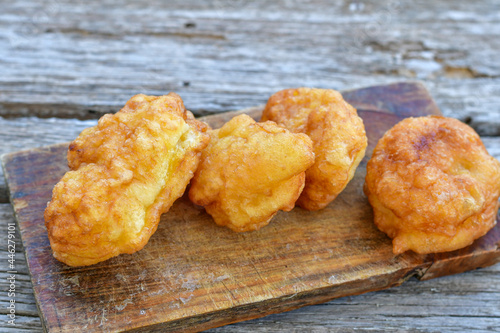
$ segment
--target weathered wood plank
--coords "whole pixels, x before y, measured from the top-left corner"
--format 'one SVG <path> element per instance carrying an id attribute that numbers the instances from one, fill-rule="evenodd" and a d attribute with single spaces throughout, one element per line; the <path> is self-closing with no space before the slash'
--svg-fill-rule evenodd
<path id="1" fill-rule="evenodd" d="M 468 248 L 437 256 L 420 256 L 410 253 L 395 257 L 388 239 L 375 230 L 371 220 L 371 209 L 360 193 L 364 168 L 360 167 L 353 180 L 334 204 L 316 213 L 294 210 L 286 215 L 280 214 L 265 233 L 229 234 L 207 222 L 207 217 L 184 198 L 177 201 L 168 214 L 164 214 L 158 230 L 145 249 L 131 256 L 121 256 L 92 267 L 66 268 L 52 258 L 41 216 L 52 187 L 66 170 L 64 159 L 65 145 L 59 145 L 32 151 L 10 155 L 3 160 L 10 184 L 33 279 L 39 306 L 43 309 L 43 320 L 45 327 L 58 331 L 72 331 L 77 327 L 112 330 L 142 328 L 176 331 L 207 328 L 325 301 L 331 298 L 397 286 L 413 275 L 429 277 L 429 269 L 444 261 L 443 269 L 433 269 L 432 277 L 494 264 L 499 258 L 496 244 L 500 236 L 499 229 L 495 228 Z M 440 113 L 421 85 L 403 84 L 359 90 L 343 94 L 356 107 L 366 123 L 370 151 L 383 132 L 404 116 Z M 229 115 L 221 115 L 207 119 L 215 127 L 224 122 Z M 463 264 L 462 258 L 477 257 L 478 261 Z M 169 254 L 169 261 L 161 260 L 162 254 Z M 218 239 L 217 248 L 212 248 L 214 238 Z M 148 316 L 141 315 L 141 310 L 147 309 Z M 214 272 L 225 273 L 217 277 Z M 256 116 L 260 109 L 253 109 Z"/>
<path id="2" fill-rule="evenodd" d="M 16 151 L 39 147 L 57 143 L 70 141 L 77 137 L 82 130 L 87 127 L 94 126 L 98 120 L 89 120 L 61 119 L 55 118 L 43 119 L 31 117 L 7 119 L 0 117 L 0 155 Z M 3 175 L 3 171 L 0 167 L 0 203 L 4 202 L 8 202 L 8 198 L 5 181 Z"/>
<path id="3" fill-rule="evenodd" d="M 33 292 L 32 284 L 24 254 L 18 227 L 16 226 L 14 242 L 16 246 L 16 252 L 14 258 L 13 267 L 10 267 L 7 246 L 8 225 L 16 225 L 11 204 L 0 204 L 0 244 L 2 244 L 0 252 L 2 260 L 0 260 L 0 290 L 2 290 L 0 297 L 0 332 L 41 332 L 42 328 Z M 10 303 L 11 298 L 15 300 L 16 310 L 15 327 L 8 323 L 10 319 L 6 316 L 11 312 L 7 307 Z M 15 294 L 10 297 L 9 293 L 11 288 L 9 280 L 6 279 L 12 275 L 15 275 L 15 287 L 13 291 Z"/>
<path id="4" fill-rule="evenodd" d="M 15 326 L 10 325 L 8 322 L 7 317 L 2 315 L 0 318 L 0 332 L 13 333 L 39 333 L 43 332 L 40 321 L 39 317 L 20 316 L 16 318 Z"/>
<path id="5" fill-rule="evenodd" d="M 402 330 L 441 331 L 447 329 L 455 331 L 490 332 L 498 331 L 498 323 L 500 319 L 500 312 L 498 308 L 498 298 L 500 294 L 500 265 L 493 266 L 474 271 L 427 281 L 419 281 L 411 279 L 401 286 L 383 291 L 341 298 L 319 305 L 311 306 L 288 312 L 210 330 L 210 332 L 239 332 L 243 331 L 262 332 L 302 332 L 306 331 L 323 332 L 350 332 L 367 330 L 374 331 Z M 0 332 L 43 332 L 38 314 L 34 314 L 35 304 L 31 282 L 27 285 L 23 283 L 18 289 L 21 294 L 23 303 L 29 306 L 30 311 L 18 314 L 15 330 L 9 326 L 4 315 L 0 316 Z M 8 222 L 14 222 L 12 209 L 9 204 L 0 204 L 0 229 L 4 235 Z M 18 280 L 28 281 L 26 262 L 17 257 L 16 268 L 27 273 L 17 274 Z M 0 263 L 0 275 L 8 270 L 4 259 Z M 2 258 L 6 258 L 6 249 L 2 246 L 0 253 Z M 0 304 L 6 304 L 2 297 Z"/>
<path id="6" fill-rule="evenodd" d="M 226 111 L 264 103 L 269 95 L 279 89 L 297 85 L 306 85 L 347 89 L 414 78 L 424 81 L 444 114 L 467 121 L 481 133 L 490 153 L 500 159 L 500 138 L 483 137 L 500 134 L 499 32 L 500 5 L 495 1 L 456 1 L 408 2 L 380 0 L 365 2 L 282 1 L 268 2 L 216 0 L 210 3 L 191 1 L 139 1 L 125 5 L 110 1 L 74 1 L 46 0 L 37 2 L 22 0 L 1 4 L 0 19 L 0 115 L 18 116 L 99 117 L 102 113 L 118 110 L 130 96 L 138 92 L 161 94 L 170 90 L 180 92 L 189 107 L 198 113 Z M 408 281 L 404 286 L 387 291 L 340 299 L 328 303 L 221 328 L 215 331 L 231 332 L 314 331 L 344 332 L 355 331 L 467 331 L 484 332 L 499 331 L 498 302 L 492 301 L 500 292 L 496 288 L 499 269 L 497 265 L 470 273 L 423 282 Z M 16 123 L 2 137 L 3 121 L 0 125 L 0 151 L 5 152 L 72 140 L 78 133 L 56 138 L 58 134 L 48 127 L 34 140 L 18 137 Z M 21 316 L 15 331 L 41 332 L 39 318 Z M 5 182 L 0 174 L 0 202 L 6 202 Z M 58 130 L 75 127 L 72 119 L 61 121 Z M 497 315 L 475 314 L 484 307 L 496 311 Z M 0 206 L 0 223 L 12 215 Z M 0 331 L 10 331 L 2 315 L 0 319 Z M 410 314 L 391 314 L 396 307 L 401 307 Z M 36 142 L 53 135 L 54 141 Z M 34 120 L 33 124 L 44 124 L 46 120 Z M 465 311 L 453 313 L 452 308 L 461 308 Z M 430 299 L 432 307 L 425 306 Z"/>
<path id="7" fill-rule="evenodd" d="M 483 274 L 481 270 L 424 282 L 411 279 L 402 286 L 379 292 L 338 299 L 324 304 L 275 315 L 256 320 L 214 329 L 213 332 L 237 332 L 242 329 L 249 331 L 264 332 L 269 327 L 284 331 L 298 332 L 302 330 L 346 332 L 361 330 L 388 331 L 414 331 L 431 332 L 435 331 L 474 332 L 489 332 L 498 331 L 499 312 L 497 302 L 500 290 L 495 283 L 498 279 L 499 265 L 491 267 L 496 273 L 490 272 Z M 493 283 L 488 282 L 491 277 Z"/>
<path id="8" fill-rule="evenodd" d="M 0 62 L 2 69 L 0 80 L 0 115 L 19 116 L 32 115 L 87 118 L 118 110 L 129 97 L 139 92 L 162 94 L 168 91 L 179 92 L 189 108 L 198 114 L 234 110 L 264 103 L 271 94 L 280 89 L 298 86 L 328 87 L 342 90 L 409 79 L 424 80 L 444 114 L 468 121 L 483 135 L 500 135 L 500 117 L 490 117 L 491 112 L 500 116 L 500 63 L 496 60 L 500 47 L 500 7 L 496 0 L 412 2 L 377 0 L 366 2 L 280 1 L 276 2 L 232 1 L 199 2 L 195 1 L 138 1 L 125 6 L 114 1 L 23 0 L 4 3 L 0 15 Z"/>

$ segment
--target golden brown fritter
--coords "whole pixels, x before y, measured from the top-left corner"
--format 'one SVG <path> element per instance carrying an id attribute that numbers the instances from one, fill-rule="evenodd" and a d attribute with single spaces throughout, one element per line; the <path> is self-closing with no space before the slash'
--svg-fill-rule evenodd
<path id="1" fill-rule="evenodd" d="M 315 210 L 322 209 L 335 199 L 353 177 L 357 167 L 364 156 L 367 144 L 366 134 L 362 120 L 357 114 L 356 110 L 342 98 L 341 94 L 331 89 L 299 88 L 283 90 L 271 96 L 263 112 L 262 121 L 271 120 L 285 127 L 295 133 L 305 133 L 313 140 L 315 159 L 314 165 L 306 171 L 306 184 L 297 204 L 308 210 Z"/>
<path id="2" fill-rule="evenodd" d="M 97 126 L 86 129 L 69 145 L 68 164 L 71 169 L 54 188 L 52 199 L 45 211 L 45 220 L 52 249 L 55 258 L 71 266 L 91 265 L 123 253 L 132 253 L 142 249 L 156 230 L 162 213 L 167 211 L 176 199 L 182 195 L 199 162 L 201 151 L 209 142 L 206 125 L 199 122 L 186 110 L 180 97 L 173 93 L 161 97 L 141 95 L 133 96 L 121 111 L 103 116 Z"/>
<path id="3" fill-rule="evenodd" d="M 500 163 L 488 154 L 478 135 L 468 126 L 455 119 L 440 117 L 407 118 L 397 124 L 380 139 L 367 166 L 365 192 L 373 208 L 377 227 L 393 239 L 393 252 L 397 254 L 410 250 L 419 253 L 431 253 L 452 251 L 469 245 L 476 239 L 482 236 L 495 225 L 495 217 L 498 210 L 498 200 L 500 193 Z"/>
<path id="4" fill-rule="evenodd" d="M 304 186 L 305 170 L 312 165 L 314 158 L 311 141 L 305 134 L 293 134 L 272 122 L 257 123 L 246 114 L 235 117 L 218 130 L 210 131 L 211 140 L 207 148 L 203 151 L 201 163 L 192 180 L 189 197 L 195 204 L 202 205 L 218 225 L 226 226 L 237 232 L 256 230 L 268 224 L 272 217 L 280 210 L 288 211 L 292 209 Z"/>

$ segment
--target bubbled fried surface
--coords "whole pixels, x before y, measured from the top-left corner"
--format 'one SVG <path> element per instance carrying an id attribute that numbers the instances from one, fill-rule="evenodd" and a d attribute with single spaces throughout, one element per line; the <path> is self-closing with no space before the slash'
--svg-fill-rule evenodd
<path id="1" fill-rule="evenodd" d="M 468 126 L 455 119 L 440 117 L 407 118 L 388 131 L 379 141 L 367 166 L 365 192 L 373 208 L 377 227 L 393 239 L 393 253 L 400 253 L 410 250 L 419 253 L 430 253 L 452 251 L 469 245 L 476 239 L 484 235 L 494 226 L 500 192 L 500 163 L 488 154 L 478 135 Z"/>
<path id="2" fill-rule="evenodd" d="M 86 129 L 70 144 L 68 152 L 68 165 L 72 170 L 66 173 L 54 189 L 52 198 L 45 211 L 45 220 L 54 257 L 71 266 L 91 265 L 122 253 L 132 253 L 142 249 L 156 230 L 162 213 L 168 210 L 175 200 L 182 195 L 198 164 L 202 149 L 208 144 L 209 137 L 205 132 L 206 126 L 195 120 L 185 108 L 180 97 L 171 93 L 162 97 L 137 95 L 129 100 L 123 109 L 113 115 L 109 114 L 102 117 L 97 126 Z"/>
<path id="3" fill-rule="evenodd" d="M 257 123 L 247 115 L 239 115 L 228 122 L 221 128 L 210 132 L 211 140 L 207 148 L 203 151 L 201 163 L 192 181 L 189 196 L 195 204 L 202 205 L 218 225 L 225 226 L 237 232 L 256 230 L 268 224 L 272 217 L 280 210 L 288 211 L 292 209 L 304 186 L 305 170 L 312 165 L 314 158 L 311 141 L 305 134 L 293 134 L 272 122 Z"/>
<path id="4" fill-rule="evenodd" d="M 306 184 L 297 204 L 308 210 L 317 210 L 323 208 L 335 199 L 353 177 L 357 167 L 364 156 L 367 144 L 367 139 L 362 119 L 357 114 L 356 110 L 343 99 L 339 92 L 329 89 L 300 88 L 283 90 L 271 96 L 263 112 L 262 120 L 272 120 L 296 133 L 305 133 L 312 139 L 316 158 L 313 166 L 306 171 Z"/>

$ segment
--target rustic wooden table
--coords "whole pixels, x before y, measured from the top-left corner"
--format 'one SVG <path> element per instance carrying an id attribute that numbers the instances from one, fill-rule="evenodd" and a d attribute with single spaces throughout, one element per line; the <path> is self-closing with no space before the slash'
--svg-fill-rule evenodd
<path id="1" fill-rule="evenodd" d="M 341 90 L 405 80 L 420 80 L 426 85 L 444 114 L 470 124 L 481 136 L 491 154 L 500 159 L 500 6 L 498 1 L 419 1 L 405 2 L 397 0 L 344 1 L 331 4 L 326 1 L 276 1 L 270 2 L 217 0 L 209 3 L 193 1 L 150 1 L 122 2 L 110 0 L 91 1 L 33 0 L 8 1 L 0 0 L 0 154 L 71 140 L 84 128 L 93 125 L 102 114 L 118 110 L 129 97 L 137 93 L 160 94 L 170 91 L 178 92 L 184 99 L 188 108 L 198 115 L 228 111 L 265 103 L 270 94 L 283 88 L 299 86 L 327 87 Z M 383 291 L 338 299 L 322 304 L 211 330 L 215 332 L 274 331 L 320 332 L 383 331 L 441 332 L 448 331 L 486 332 L 500 331 L 500 264 L 475 271 L 428 281 L 409 280 L 403 286 Z M 0 239 L 2 244 L 0 266 L 0 331 L 33 332 L 42 330 L 20 239 L 17 234 L 15 290 L 16 311 L 15 326 L 9 324 L 9 294 L 7 244 L 8 226 L 14 219 L 4 180 L 0 174 Z"/>

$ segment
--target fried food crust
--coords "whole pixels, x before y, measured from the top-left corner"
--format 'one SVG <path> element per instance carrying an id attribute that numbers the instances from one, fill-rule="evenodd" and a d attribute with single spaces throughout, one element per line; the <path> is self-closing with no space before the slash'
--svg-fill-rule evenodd
<path id="1" fill-rule="evenodd" d="M 299 88 L 279 91 L 270 97 L 264 110 L 261 120 L 272 120 L 295 133 L 305 133 L 312 139 L 316 158 L 313 166 L 306 171 L 306 182 L 305 187 L 297 202 L 299 206 L 308 210 L 317 210 L 325 207 L 339 195 L 353 177 L 357 167 L 364 156 L 367 145 L 367 139 L 362 119 L 357 114 L 356 109 L 345 101 L 339 92 L 329 89 Z"/>
<path id="2" fill-rule="evenodd" d="M 453 251 L 469 245 L 476 239 L 484 235 L 494 226 L 500 192 L 500 162 L 489 155 L 479 137 L 472 128 L 454 119 L 435 116 L 431 117 L 409 118 L 397 124 L 380 139 L 367 166 L 367 172 L 364 190 L 374 210 L 375 225 L 393 239 L 393 253 L 398 254 L 410 250 L 419 253 L 431 253 Z"/>
<path id="3" fill-rule="evenodd" d="M 278 210 L 288 211 L 292 209 L 304 186 L 305 170 L 312 165 L 314 158 L 311 141 L 305 134 L 294 134 L 272 122 L 257 123 L 247 115 L 239 115 L 228 122 L 221 128 L 210 132 L 211 140 L 207 148 L 203 151 L 200 165 L 192 180 L 189 196 L 194 203 L 204 207 L 218 225 L 225 226 L 237 232 L 256 230 L 268 224 Z"/>
<path id="4" fill-rule="evenodd" d="M 201 151 L 208 143 L 207 125 L 195 120 L 191 113 L 185 110 L 182 100 L 177 94 L 171 93 L 161 97 L 141 95 L 133 96 L 120 111 L 113 115 L 109 114 L 102 117 L 96 126 L 86 129 L 70 144 L 67 157 L 70 170 L 53 189 L 53 196 L 45 211 L 45 222 L 54 257 L 70 266 L 92 265 L 123 253 L 133 253 L 143 248 L 157 228 L 161 214 L 167 211 L 176 199 L 182 195 L 199 162 Z"/>

